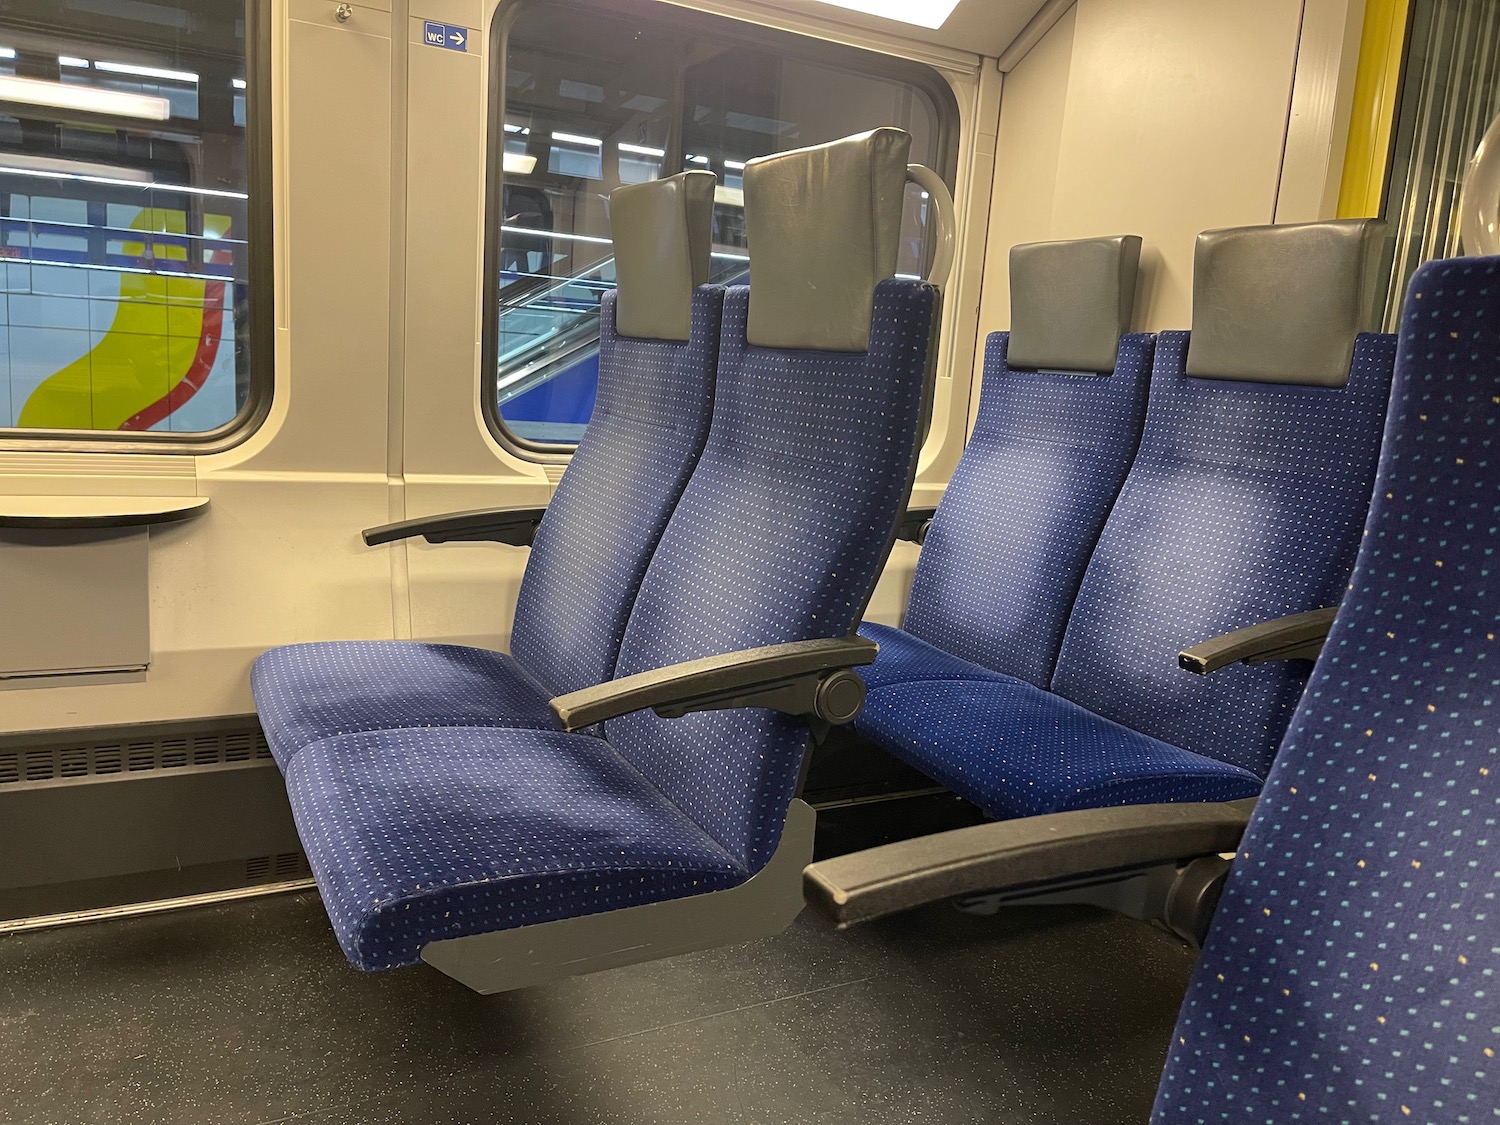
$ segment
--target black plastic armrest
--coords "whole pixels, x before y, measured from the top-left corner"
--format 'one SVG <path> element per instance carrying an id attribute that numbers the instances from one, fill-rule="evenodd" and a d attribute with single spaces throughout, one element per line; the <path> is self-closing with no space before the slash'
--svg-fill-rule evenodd
<path id="1" fill-rule="evenodd" d="M 434 544 L 453 542 L 494 542 L 529 547 L 545 510 L 542 506 L 529 508 L 482 509 L 407 520 L 365 529 L 362 533 L 365 544 L 373 546 L 419 536 Z"/>
<path id="2" fill-rule="evenodd" d="M 1253 798 L 1234 802 L 1143 805 L 1073 811 L 978 825 L 898 842 L 812 864 L 803 871 L 806 901 L 842 929 L 932 902 L 979 892 L 1040 886 L 1060 880 L 1145 867 L 1235 851 L 1255 803 Z"/>
<path id="3" fill-rule="evenodd" d="M 864 683 L 850 668 L 873 663 L 879 649 L 875 643 L 855 635 L 848 637 L 802 641 L 759 647 L 685 662 L 624 677 L 553 698 L 549 703 L 566 731 L 576 730 L 649 707 L 662 717 L 675 718 L 691 712 L 743 707 L 764 707 L 795 715 L 807 715 L 835 725 L 853 721 L 864 701 Z"/>
<path id="4" fill-rule="evenodd" d="M 1237 662 L 1255 664 L 1272 661 L 1300 659 L 1315 660 L 1319 654 L 1337 613 L 1337 607 L 1329 607 L 1291 615 L 1243 628 L 1203 642 L 1179 653 L 1179 665 L 1185 670 L 1203 675 Z"/>
<path id="5" fill-rule="evenodd" d="M 897 538 L 903 540 L 921 544 L 924 539 L 937 510 L 935 506 L 908 508 L 897 526 Z"/>

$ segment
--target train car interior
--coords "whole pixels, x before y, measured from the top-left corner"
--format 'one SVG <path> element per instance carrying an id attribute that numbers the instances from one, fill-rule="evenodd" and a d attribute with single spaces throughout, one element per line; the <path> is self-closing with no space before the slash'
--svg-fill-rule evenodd
<path id="1" fill-rule="evenodd" d="M 0 0 L 0 1122 L 18 1125 L 646 1125 L 906 1122 L 1054 1125 L 1500 1122 L 1500 458 L 1500 0 Z"/>

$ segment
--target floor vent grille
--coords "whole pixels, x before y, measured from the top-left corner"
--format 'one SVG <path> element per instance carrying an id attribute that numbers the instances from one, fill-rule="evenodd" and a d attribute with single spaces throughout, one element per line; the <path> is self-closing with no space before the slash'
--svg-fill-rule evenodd
<path id="1" fill-rule="evenodd" d="M 295 851 L 271 856 L 260 856 L 251 858 L 246 861 L 245 880 L 248 884 L 271 882 L 282 882 L 311 876 L 310 867 L 304 852 Z"/>
<path id="2" fill-rule="evenodd" d="M 272 757 L 263 733 L 256 729 L 172 735 L 143 739 L 84 741 L 70 745 L 20 749 L 0 749 L 0 786 L 41 781 L 241 763 Z"/>

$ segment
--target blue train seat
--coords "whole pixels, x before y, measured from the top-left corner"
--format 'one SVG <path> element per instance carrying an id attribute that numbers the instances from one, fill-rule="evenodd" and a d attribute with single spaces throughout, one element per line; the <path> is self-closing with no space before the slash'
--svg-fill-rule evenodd
<path id="1" fill-rule="evenodd" d="M 1500 820 L 1500 625 L 1500 459 L 1500 257 L 1429 262 L 1413 277 L 1404 309 L 1389 419 L 1365 535 L 1347 592 L 1244 835 L 1214 805 L 1097 809 L 973 827 L 818 863 L 806 875 L 810 900 L 846 925 L 973 888 L 1028 881 L 1056 870 L 1059 850 L 1098 873 L 1153 852 L 1220 864 L 1216 851 L 1236 851 L 1171 1042 L 1151 1121 L 1157 1125 L 1230 1121 L 1259 1125 L 1296 1121 L 1479 1123 L 1494 1118 L 1497 1012 L 1492 985 L 1500 964 L 1493 843 Z"/>
<path id="2" fill-rule="evenodd" d="M 1084 568 L 1140 439 L 1154 340 L 1149 334 L 1127 334 L 1134 300 L 1140 249 L 1138 236 L 1018 245 L 1010 253 L 1012 331 L 992 333 L 987 342 L 983 383 L 975 427 L 939 507 L 930 515 L 915 509 L 906 529 L 923 547 L 901 629 L 866 622 L 859 632 L 881 645 L 880 656 L 864 676 L 869 686 L 967 676 L 977 666 L 1046 688 Z"/>
<path id="3" fill-rule="evenodd" d="M 1338 604 L 1353 563 L 1374 477 L 1394 355 L 1393 337 L 1358 333 L 1373 311 L 1371 275 L 1383 245 L 1381 224 L 1355 221 L 1225 230 L 1202 234 L 1196 252 L 1194 330 L 1158 336 L 1142 439 L 1071 602 L 1056 662 L 1047 685 L 948 659 L 938 676 L 872 684 L 857 730 L 998 819 L 1117 804 L 1241 799 L 1257 794 L 1311 667 L 1297 660 L 1232 665 L 1203 678 L 1183 674 L 1177 656 L 1187 646 L 1235 630 Z"/>
<path id="4" fill-rule="evenodd" d="M 712 405 L 724 289 L 707 285 L 715 176 L 706 172 L 688 172 L 670 178 L 616 189 L 611 197 L 618 289 L 603 300 L 600 316 L 600 380 L 594 415 L 548 507 L 475 511 L 411 520 L 366 531 L 366 541 L 376 545 L 423 535 L 429 542 L 486 541 L 532 546 L 515 609 L 510 654 L 462 646 L 390 641 L 321 642 L 276 648 L 259 657 L 252 671 L 252 689 L 270 749 L 282 769 L 299 750 L 332 735 L 401 727 L 509 725 L 558 729 L 547 703 L 550 696 L 601 682 L 611 676 L 628 615 L 644 571 L 706 440 Z"/>
<path id="5" fill-rule="evenodd" d="M 925 283 L 893 279 L 910 137 L 883 128 L 855 138 L 750 162 L 744 178 L 752 286 L 730 290 L 725 301 L 713 415 L 707 442 L 651 557 L 630 611 L 612 680 L 550 700 L 567 731 L 603 726 L 601 735 L 459 722 L 329 735 L 297 752 L 284 771 L 293 814 L 339 942 L 355 967 L 374 970 L 426 961 L 483 993 L 777 931 L 801 908 L 800 872 L 811 857 L 812 810 L 793 798 L 813 728 L 851 718 L 864 693 L 851 668 L 873 660 L 875 645 L 851 635 L 887 556 L 911 484 L 928 400 L 937 291 Z"/>
<path id="6" fill-rule="evenodd" d="M 1413 276 L 1404 312 L 1392 412 L 1363 550 L 1332 631 L 1240 848 L 1180 1016 L 1153 1116 L 1159 1124 L 1202 1121 L 1233 1098 L 1236 1120 L 1272 1122 L 1317 1108 L 1330 1120 L 1478 1121 L 1494 1116 L 1497 1018 L 1492 981 L 1500 966 L 1492 843 L 1500 817 L 1500 635 L 1500 458 L 1500 257 L 1429 262 Z"/>

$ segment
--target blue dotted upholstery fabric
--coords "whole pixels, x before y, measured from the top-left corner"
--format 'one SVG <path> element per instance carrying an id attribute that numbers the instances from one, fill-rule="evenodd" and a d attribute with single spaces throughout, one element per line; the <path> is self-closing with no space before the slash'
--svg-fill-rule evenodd
<path id="1" fill-rule="evenodd" d="M 612 677 L 632 604 L 653 553 L 704 447 L 712 417 L 724 289 L 700 286 L 693 298 L 691 337 L 686 343 L 622 338 L 614 332 L 615 293 L 606 294 L 600 317 L 600 370 L 610 369 L 611 379 L 600 381 L 593 416 L 538 530 L 516 604 L 510 652 L 554 696 L 604 682 Z"/>
<path id="2" fill-rule="evenodd" d="M 803 723 L 757 708 L 662 719 L 649 712 L 607 722 L 604 737 L 485 725 L 433 726 L 333 735 L 302 749 L 285 769 L 294 815 L 339 942 L 354 965 L 371 970 L 416 962 L 425 943 L 711 891 L 744 882 L 775 850 L 800 769 L 808 733 Z M 935 290 L 921 282 L 885 281 L 877 288 L 869 353 L 796 352 L 749 347 L 745 341 L 748 290 L 727 292 L 711 433 L 646 570 L 626 628 L 616 676 L 756 645 L 849 633 L 876 581 L 910 488 L 925 401 Z"/>
<path id="3" fill-rule="evenodd" d="M 1395 352 L 1393 336 L 1364 335 L 1357 338 L 1348 385 L 1336 388 L 1191 378 L 1184 373 L 1188 332 L 1160 334 L 1143 437 L 1134 462 L 1087 568 L 1067 628 L 1050 690 L 1100 715 L 1167 743 L 1240 766 L 1264 777 L 1311 670 L 1306 661 L 1234 666 L 1200 677 L 1179 670 L 1177 653 L 1195 643 L 1260 621 L 1340 603 L 1354 562 L 1374 480 Z"/>
<path id="4" fill-rule="evenodd" d="M 252 689 L 271 752 L 284 773 L 290 760 L 304 748 L 334 735 L 410 727 L 517 725 L 555 731 L 557 724 L 548 704 L 551 695 L 507 654 L 461 646 L 385 641 L 347 641 L 284 646 L 264 653 L 252 667 Z"/>
<path id="5" fill-rule="evenodd" d="M 1393 337 L 1366 335 L 1357 342 L 1349 385 L 1339 389 L 1191 379 L 1183 373 L 1188 334 L 1165 333 L 1158 340 L 1142 438 L 1132 463 L 1126 453 L 1072 461 L 1077 473 L 1049 471 L 1076 492 L 1090 466 L 1114 474 L 1088 505 L 1063 511 L 1084 514 L 1050 539 L 1046 557 L 979 543 L 991 533 L 970 533 L 975 543 L 939 557 L 953 629 L 935 640 L 866 622 L 860 632 L 881 645 L 881 656 L 865 675 L 869 695 L 855 730 L 998 818 L 1134 803 L 1228 800 L 1255 795 L 1306 680 L 1307 664 L 1237 665 L 1200 678 L 1180 671 L 1176 654 L 1190 644 L 1251 623 L 1339 602 L 1355 553 L 1374 475 L 1394 355 Z M 951 485 L 924 549 L 912 600 L 914 606 L 940 519 L 979 525 L 1017 521 L 1007 485 L 1023 470 L 989 451 L 973 462 L 986 474 L 954 477 L 962 507 L 954 507 Z M 1008 614 L 1031 629 L 1047 662 L 1027 665 L 1022 628 L 969 660 L 951 650 L 948 637 L 979 637 Z M 1047 576 L 1072 564 L 1082 581 L 1047 606 Z M 1045 641 L 1055 620 L 1062 647 L 1047 692 L 1033 677 L 1052 668 Z M 960 594 L 973 581 L 985 614 L 965 625 Z M 1001 563 L 1024 571 L 1008 584 Z M 1124 434 L 1128 410 L 1112 414 Z M 1073 401 L 1068 408 L 1084 411 L 1098 404 Z M 1023 397 L 1006 409 L 1034 409 Z M 920 623 L 936 620 L 932 601 Z"/>
<path id="6" fill-rule="evenodd" d="M 988 338 L 980 403 L 974 429 L 924 541 L 902 627 L 909 633 L 963 659 L 1044 687 L 1048 685 L 1080 580 L 1139 442 L 1146 404 L 1155 337 L 1145 334 L 1125 335 L 1120 342 L 1115 371 L 1102 375 L 1048 373 L 1010 369 L 1006 362 L 1009 333 L 997 332 Z"/>
<path id="7" fill-rule="evenodd" d="M 324 642 L 273 649 L 256 659 L 251 688 L 272 753 L 282 767 L 300 749 L 331 735 L 368 730 L 445 725 L 508 725 L 556 729 L 548 698 L 610 679 L 634 596 L 649 559 L 705 442 L 711 415 L 724 289 L 704 285 L 693 294 L 691 337 L 686 343 L 621 337 L 614 329 L 615 293 L 605 294 L 600 313 L 600 376 L 594 413 L 537 531 L 517 601 L 509 655 L 411 642 Z"/>
<path id="8" fill-rule="evenodd" d="M 619 676 L 719 653 L 787 641 L 847 635 L 855 628 L 889 551 L 892 533 L 909 495 L 927 389 L 927 362 L 936 291 L 924 283 L 887 279 L 876 286 L 869 352 L 792 351 L 751 346 L 744 339 L 749 290 L 731 289 L 726 299 L 713 424 L 705 450 L 650 563 L 628 625 L 617 670 Z M 798 778 L 807 740 L 806 725 L 774 712 L 745 708 L 663 719 L 648 710 L 606 722 L 605 738 L 746 869 L 756 872 L 772 855 Z"/>
<path id="9" fill-rule="evenodd" d="M 874 663 L 858 670 L 870 693 L 895 685 L 945 680 L 1014 682 L 1014 678 L 990 670 L 946 652 L 913 636 L 902 629 L 879 623 L 865 621 L 858 628 L 859 635 L 875 642 L 879 647 L 879 655 Z M 864 717 L 863 713 L 856 720 L 856 727 Z"/>
<path id="10" fill-rule="evenodd" d="M 557 732 L 460 726 L 359 733 L 329 738 L 306 748 L 289 762 L 286 777 L 294 817 L 338 941 L 356 968 L 375 970 L 416 963 L 425 943 L 710 891 L 743 881 L 747 873 L 708 836 L 597 737 Z"/>
<path id="11" fill-rule="evenodd" d="M 1076 809 L 1162 801 L 1226 801 L 1256 795 L 1262 779 L 1248 770 L 1185 750 L 1126 728 L 1021 680 L 980 670 L 982 678 L 952 678 L 892 684 L 870 692 L 860 720 L 874 741 L 999 820 Z"/>
<path id="12" fill-rule="evenodd" d="M 1294 1121 L 1478 1124 L 1500 1117 L 1500 1009 L 1494 994 L 1500 959 L 1495 910 L 1500 881 L 1500 585 L 1500 257 L 1432 262 L 1419 269 L 1407 294 L 1389 428 L 1365 539 L 1348 594 L 1243 841 L 1181 1013 L 1152 1119 L 1158 1125 L 1218 1122 L 1270 1125 Z"/>

